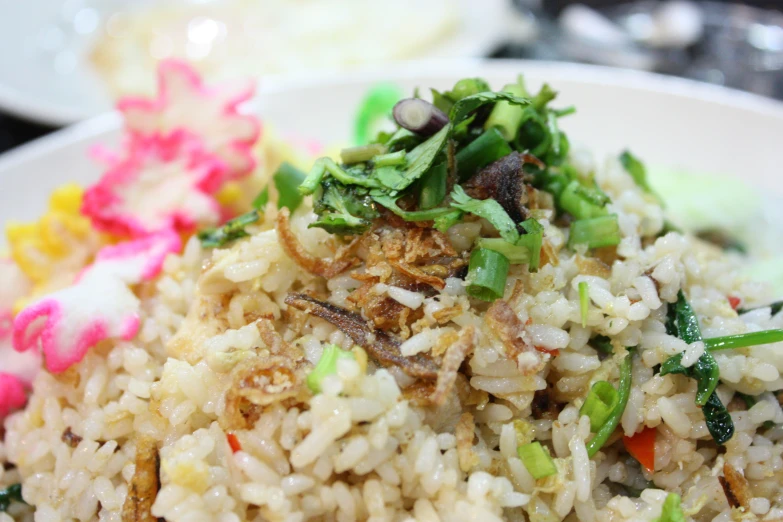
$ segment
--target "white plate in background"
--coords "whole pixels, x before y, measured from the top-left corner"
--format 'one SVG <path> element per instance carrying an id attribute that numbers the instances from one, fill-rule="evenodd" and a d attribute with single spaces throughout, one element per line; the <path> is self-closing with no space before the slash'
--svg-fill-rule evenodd
<path id="1" fill-rule="evenodd" d="M 0 70 L 0 109 L 19 116 L 47 124 L 60 125 L 76 122 L 110 110 L 113 104 L 108 88 L 90 62 L 89 55 L 94 36 L 109 12 L 133 3 L 134 9 L 141 5 L 183 2 L 187 0 L 0 0 Z M 509 22 L 510 0 L 455 0 L 459 10 L 459 23 L 457 29 L 418 56 L 423 59 L 440 58 L 454 59 L 481 57 L 491 52 L 505 37 Z"/>

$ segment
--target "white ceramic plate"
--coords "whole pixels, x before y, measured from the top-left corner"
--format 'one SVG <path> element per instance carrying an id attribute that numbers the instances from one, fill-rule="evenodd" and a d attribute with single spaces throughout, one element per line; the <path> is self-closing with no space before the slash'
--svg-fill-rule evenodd
<path id="1" fill-rule="evenodd" d="M 127 3 L 160 2 L 165 0 L 0 0 L 0 80 L 0 109 L 44 123 L 55 125 L 70 124 L 112 109 L 112 101 L 102 80 L 90 64 L 88 53 L 103 12 L 109 12 Z M 453 34 L 428 50 L 421 58 L 472 58 L 484 56 L 490 52 L 504 39 L 510 20 L 509 0 L 458 0 L 461 24 Z"/>

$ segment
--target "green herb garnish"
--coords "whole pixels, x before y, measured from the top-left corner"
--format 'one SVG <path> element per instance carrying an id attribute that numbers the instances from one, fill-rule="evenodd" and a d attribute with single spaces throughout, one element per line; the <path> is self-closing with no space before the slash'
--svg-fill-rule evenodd
<path id="1" fill-rule="evenodd" d="M 597 381 L 592 386 L 580 410 L 580 416 L 586 415 L 590 418 L 591 428 L 591 432 L 596 432 L 604 425 L 619 403 L 619 395 L 616 389 L 607 381 Z"/>
<path id="2" fill-rule="evenodd" d="M 11 503 L 14 502 L 25 503 L 22 497 L 22 485 L 18 483 L 10 486 L 0 491 L 0 512 L 6 512 Z"/>
<path id="3" fill-rule="evenodd" d="M 316 394 L 321 392 L 321 385 L 325 377 L 336 374 L 338 360 L 343 359 L 355 359 L 354 354 L 349 351 L 345 351 L 335 345 L 330 344 L 324 347 L 322 355 L 317 364 L 310 373 L 306 376 L 306 382 L 310 390 Z"/>
<path id="4" fill-rule="evenodd" d="M 619 244 L 622 239 L 616 214 L 611 215 L 582 219 L 575 221 L 571 224 L 568 244 L 572 247 L 576 245 L 583 244 L 590 248 L 596 248 L 615 245 Z"/>
<path id="5" fill-rule="evenodd" d="M 203 230 L 198 233 L 198 237 L 201 243 L 203 248 L 216 248 L 225 246 L 226 244 L 238 239 L 249 236 L 245 229 L 249 225 L 255 224 L 261 219 L 261 215 L 259 211 L 255 209 L 230 220 L 221 227 Z"/>
<path id="6" fill-rule="evenodd" d="M 662 508 L 661 516 L 654 521 L 656 522 L 686 522 L 685 516 L 680 505 L 681 497 L 675 493 L 669 493 L 664 502 Z"/>

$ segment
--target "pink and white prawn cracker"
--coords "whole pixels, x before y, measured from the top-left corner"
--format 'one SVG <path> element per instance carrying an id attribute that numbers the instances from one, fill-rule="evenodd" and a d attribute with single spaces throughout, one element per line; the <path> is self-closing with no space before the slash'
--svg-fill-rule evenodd
<path id="1" fill-rule="evenodd" d="M 180 251 L 181 240 L 174 231 L 165 231 L 139 239 L 104 248 L 98 255 L 95 262 L 82 273 L 74 285 L 49 295 L 34 303 L 18 314 L 14 322 L 13 340 L 14 348 L 21 352 L 40 347 L 45 359 L 47 369 L 53 373 L 64 371 L 81 360 L 89 349 L 105 339 L 114 338 L 129 340 L 135 336 L 140 326 L 140 302 L 129 286 L 154 278 L 160 271 L 166 255 Z"/>
<path id="2" fill-rule="evenodd" d="M 188 232 L 198 227 L 212 226 L 220 220 L 221 210 L 213 195 L 220 187 L 224 180 L 225 164 L 215 156 L 205 151 L 198 140 L 181 134 L 173 136 L 134 140 L 129 146 L 125 158 L 111 165 L 102 178 L 85 192 L 81 212 L 90 218 L 96 228 L 115 235 L 137 237 L 167 229 Z"/>
<path id="3" fill-rule="evenodd" d="M 165 60 L 158 67 L 158 94 L 156 99 L 129 97 L 118 102 L 118 109 L 124 114 L 127 132 L 141 137 L 162 136 L 182 133 L 197 137 L 203 141 L 205 148 L 225 162 L 229 177 L 236 178 L 249 173 L 255 166 L 251 148 L 260 135 L 260 123 L 257 118 L 239 113 L 238 106 L 253 97 L 255 91 L 254 82 L 250 81 L 213 87 L 205 85 L 197 72 L 185 62 L 174 60 Z"/>

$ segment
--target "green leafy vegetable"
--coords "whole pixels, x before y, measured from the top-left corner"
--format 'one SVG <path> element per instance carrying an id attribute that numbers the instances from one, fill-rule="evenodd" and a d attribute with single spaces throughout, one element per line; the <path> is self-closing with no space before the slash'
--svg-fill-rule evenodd
<path id="1" fill-rule="evenodd" d="M 705 346 L 711 351 L 740 348 L 758 345 L 775 343 L 783 341 L 783 330 L 779 329 L 768 330 L 756 332 L 718 337 L 704 340 Z"/>
<path id="2" fill-rule="evenodd" d="M 571 224 L 568 244 L 571 247 L 578 244 L 583 244 L 590 248 L 596 248 L 615 245 L 619 244 L 622 238 L 620 232 L 616 214 L 583 219 L 575 221 Z"/>
<path id="3" fill-rule="evenodd" d="M 421 181 L 421 189 L 419 193 L 419 208 L 425 210 L 433 208 L 441 204 L 445 198 L 447 190 L 448 178 L 448 168 L 446 162 L 433 166 L 424 176 Z"/>
<path id="4" fill-rule="evenodd" d="M 321 195 L 314 201 L 314 209 L 319 219 L 308 226 L 322 228 L 331 233 L 342 235 L 353 235 L 362 233 L 370 226 L 372 221 L 379 215 L 375 208 L 374 203 L 365 190 L 345 186 L 335 180 L 331 179 L 324 182 L 320 189 Z"/>
<path id="5" fill-rule="evenodd" d="M 519 233 L 514 222 L 508 215 L 501 205 L 496 201 L 491 199 L 479 200 L 472 198 L 465 193 L 461 186 L 456 185 L 451 194 L 452 201 L 451 206 L 464 212 L 476 215 L 485 219 L 491 223 L 498 231 L 502 238 L 512 244 L 516 244 L 519 238 Z"/>
<path id="6" fill-rule="evenodd" d="M 0 512 L 6 512 L 11 503 L 14 502 L 25 503 L 22 497 L 22 485 L 18 483 L 10 486 L 0 491 Z"/>
<path id="7" fill-rule="evenodd" d="M 311 170 L 299 187 L 300 194 L 305 195 L 309 195 L 314 193 L 322 183 L 327 173 L 337 180 L 345 185 L 354 185 L 367 188 L 379 188 L 380 184 L 374 179 L 366 175 L 361 169 L 357 168 L 344 169 L 338 165 L 330 158 L 323 157 L 316 160 Z"/>
<path id="8" fill-rule="evenodd" d="M 530 474 L 537 480 L 557 473 L 557 469 L 555 464 L 548 451 L 538 441 L 518 446 L 517 452 L 520 459 Z"/>
<path id="9" fill-rule="evenodd" d="M 511 153 L 512 149 L 500 133 L 496 128 L 490 128 L 459 151 L 456 155 L 457 171 L 459 180 L 464 181 L 471 177 L 483 167 Z"/>
<path id="10" fill-rule="evenodd" d="M 380 122 L 390 118 L 391 113 L 394 106 L 403 96 L 402 92 L 398 86 L 390 83 L 381 83 L 372 87 L 361 102 L 354 123 L 354 142 L 359 145 L 366 144 L 369 140 L 375 126 Z"/>
<path id="11" fill-rule="evenodd" d="M 719 369 L 717 363 L 711 354 L 705 352 L 699 358 L 694 365 L 688 368 L 683 367 L 681 363 L 683 356 L 682 352 L 665 361 L 661 366 L 661 375 L 665 375 L 670 373 L 687 375 L 697 380 L 696 404 L 700 406 L 704 405 L 719 383 Z M 697 318 L 690 305 L 685 298 L 684 293 L 680 291 L 675 305 L 676 325 L 679 336 L 682 340 L 689 344 L 703 340 Z"/>
<path id="12" fill-rule="evenodd" d="M 378 180 L 382 186 L 394 191 L 404 190 L 431 168 L 436 157 L 446 143 L 452 126 L 446 125 L 442 129 L 406 154 L 408 165 L 405 170 L 391 167 L 382 167 L 376 174 Z"/>
<path id="13" fill-rule="evenodd" d="M 588 290 L 588 284 L 585 280 L 578 283 L 578 289 L 580 304 L 580 309 L 581 323 L 583 328 L 586 327 L 589 308 L 589 304 L 590 300 Z"/>
<path id="14" fill-rule="evenodd" d="M 321 357 L 317 364 L 310 373 L 306 376 L 306 382 L 310 390 L 314 393 L 320 393 L 323 380 L 327 376 L 336 374 L 337 370 L 337 364 L 340 359 L 355 359 L 354 353 L 343 350 L 334 344 L 325 346 Z"/>
<path id="15" fill-rule="evenodd" d="M 505 92 L 482 92 L 468 96 L 456 102 L 449 113 L 449 117 L 452 125 L 457 125 L 465 119 L 472 113 L 484 105 L 495 104 L 494 112 L 500 107 L 516 107 L 528 105 L 532 102 L 529 99 L 521 96 L 516 89 L 510 90 L 504 89 Z M 493 125 L 485 126 L 485 129 L 493 128 Z M 501 133 L 506 137 L 501 128 Z M 492 114 L 490 114 L 490 119 L 492 118 Z"/>
<path id="16" fill-rule="evenodd" d="M 510 262 L 501 253 L 487 249 L 477 248 L 472 251 L 469 262 L 468 274 L 466 278 L 467 292 L 470 296 L 490 302 L 503 297 Z"/>
<path id="17" fill-rule="evenodd" d="M 229 242 L 245 237 L 249 235 L 244 228 L 248 226 L 260 221 L 261 215 L 258 210 L 253 210 L 228 221 L 221 227 L 208 229 L 198 232 L 198 236 L 203 248 L 216 248 L 225 246 Z"/>
<path id="18" fill-rule="evenodd" d="M 720 378 L 718 365 L 714 357 L 706 350 L 693 365 L 687 368 L 682 365 L 683 353 L 678 354 L 665 361 L 661 366 L 660 375 L 673 374 L 683 374 L 695 379 L 697 383 L 696 404 L 701 406 L 709 432 L 718 444 L 723 444 L 733 436 L 734 428 L 732 420 L 726 408 L 721 402 L 715 390 Z M 681 290 L 678 294 L 678 299 L 673 308 L 673 320 L 671 315 L 672 307 L 669 311 L 670 315 L 667 324 L 667 331 L 675 332 L 683 340 L 687 343 L 702 341 L 702 337 L 697 318 Z"/>
<path id="19" fill-rule="evenodd" d="M 304 173 L 292 165 L 284 161 L 273 175 L 273 182 L 278 193 L 278 209 L 285 207 L 293 212 L 299 207 L 304 197 L 299 193 L 298 188 L 306 177 Z"/>
<path id="20" fill-rule="evenodd" d="M 610 413 L 601 427 L 596 430 L 596 434 L 587 445 L 588 456 L 592 458 L 603 446 L 615 430 L 619 423 L 627 404 L 630 393 L 632 378 L 632 361 L 633 353 L 630 349 L 620 368 L 620 378 L 618 389 L 617 403 Z"/>
<path id="21" fill-rule="evenodd" d="M 424 210 L 412 211 L 404 211 L 396 204 L 397 198 L 387 196 L 377 195 L 372 197 L 375 202 L 388 209 L 406 221 L 425 221 L 436 220 L 444 216 L 455 214 L 455 210 L 447 207 L 441 207 Z"/>
<path id="22" fill-rule="evenodd" d="M 592 432 L 597 432 L 606 422 L 617 406 L 619 401 L 619 394 L 611 384 L 606 381 L 597 381 L 592 386 L 580 410 L 580 416 L 587 415 L 590 419 Z"/>
<path id="23" fill-rule="evenodd" d="M 675 493 L 669 493 L 664 502 L 662 508 L 661 516 L 653 522 L 686 522 L 686 519 L 680 505 L 681 501 L 681 497 Z"/>

